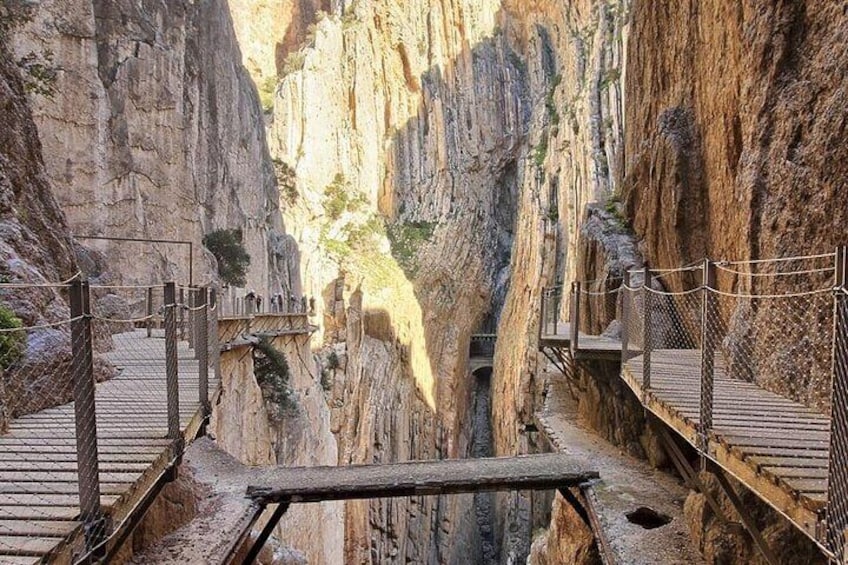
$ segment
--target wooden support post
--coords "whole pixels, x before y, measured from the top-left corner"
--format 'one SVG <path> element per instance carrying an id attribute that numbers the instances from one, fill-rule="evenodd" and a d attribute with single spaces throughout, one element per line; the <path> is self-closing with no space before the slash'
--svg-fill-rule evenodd
<path id="1" fill-rule="evenodd" d="M 826 546 L 835 555 L 837 563 L 844 563 L 846 558 L 845 544 L 848 525 L 848 467 L 848 296 L 845 291 L 848 280 L 848 248 L 840 246 L 836 251 L 834 291 L 834 324 L 832 354 L 832 389 L 829 461 L 826 516 Z"/>
<path id="2" fill-rule="evenodd" d="M 175 283 L 171 282 L 165 284 L 164 296 L 165 314 L 165 344 L 166 366 L 167 407 L 168 423 L 168 438 L 174 440 L 181 439 L 179 412 L 178 360 L 177 347 L 176 311 L 178 307 L 176 301 L 176 290 Z"/>
<path id="3" fill-rule="evenodd" d="M 581 285 L 579 281 L 574 281 L 572 284 L 572 297 L 571 314 L 570 333 L 571 331 L 570 342 L 572 356 L 576 358 L 576 353 L 579 348 L 579 333 L 580 311 L 580 303 Z"/>
<path id="4" fill-rule="evenodd" d="M 153 287 L 149 287 L 147 290 L 146 305 L 146 314 L 148 318 L 146 325 L 147 337 L 152 338 L 153 317 L 154 312 L 153 303 Z"/>
<path id="5" fill-rule="evenodd" d="M 630 287 L 630 274 L 629 270 L 624 270 L 622 285 L 620 291 L 622 296 L 620 321 L 621 327 L 622 355 L 622 363 L 626 363 L 629 358 L 628 347 L 629 337 L 628 333 L 629 329 L 630 301 L 630 296 L 628 288 Z"/>
<path id="6" fill-rule="evenodd" d="M 647 393 L 651 386 L 651 358 L 653 346 L 652 339 L 652 309 L 653 295 L 650 291 L 653 283 L 653 275 L 647 263 L 644 269 L 643 298 L 644 307 L 643 318 L 643 381 L 642 385 L 643 393 Z"/>
<path id="7" fill-rule="evenodd" d="M 243 561 L 244 564 L 250 564 L 254 563 L 265 544 L 282 517 L 288 509 L 290 505 L 290 501 L 284 501 L 279 503 L 271 517 L 262 530 L 250 549 Z"/>
<path id="8" fill-rule="evenodd" d="M 713 291 L 716 283 L 715 264 L 706 258 L 703 265 L 702 291 L 703 295 L 702 312 L 701 344 L 702 348 L 700 386 L 700 402 L 699 449 L 708 454 L 709 433 L 713 426 L 714 384 L 715 357 L 718 340 L 717 329 L 719 325 L 716 296 Z"/>
<path id="9" fill-rule="evenodd" d="M 100 503 L 101 492 L 99 478 L 98 445 L 96 419 L 94 368 L 93 359 L 93 343 L 89 300 L 90 294 L 89 283 L 78 280 L 71 282 L 70 295 L 71 333 L 76 446 L 79 483 L 80 515 L 85 527 L 86 549 L 91 550 L 101 542 L 106 534 Z"/>
<path id="10" fill-rule="evenodd" d="M 209 401 L 208 379 L 209 359 L 208 334 L 209 326 L 208 311 L 207 288 L 201 288 L 199 294 L 197 317 L 198 339 L 196 347 L 196 354 L 198 355 L 199 369 L 199 401 L 205 415 L 208 415 L 210 410 Z"/>
<path id="11" fill-rule="evenodd" d="M 766 562 L 770 565 L 777 565 L 781 562 L 772 551 L 762 536 L 760 531 L 755 522 L 750 515 L 746 506 L 739 498 L 737 494 L 725 476 L 724 471 L 717 466 L 713 465 L 713 474 L 717 479 L 726 495 L 742 521 L 746 529 Z"/>

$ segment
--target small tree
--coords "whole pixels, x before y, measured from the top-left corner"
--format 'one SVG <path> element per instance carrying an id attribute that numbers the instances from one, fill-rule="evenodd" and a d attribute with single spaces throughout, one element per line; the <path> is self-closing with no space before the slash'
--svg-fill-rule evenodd
<path id="1" fill-rule="evenodd" d="M 218 263 L 218 273 L 225 284 L 236 286 L 244 286 L 246 282 L 246 271 L 250 263 L 251 258 L 243 246 L 241 229 L 220 229 L 209 233 L 203 239 L 203 244 L 215 257 Z"/>
<path id="2" fill-rule="evenodd" d="M 22 331 L 2 331 L 0 334 L 0 371 L 5 370 L 19 360 L 23 355 L 26 343 L 26 334 Z M 22 323 L 20 319 L 15 316 L 13 312 L 0 304 L 0 329 L 9 330 L 14 330 L 22 327 Z"/>

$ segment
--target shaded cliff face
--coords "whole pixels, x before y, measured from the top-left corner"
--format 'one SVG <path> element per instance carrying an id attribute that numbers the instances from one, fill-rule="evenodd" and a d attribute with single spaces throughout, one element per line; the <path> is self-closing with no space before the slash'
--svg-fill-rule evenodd
<path id="1" fill-rule="evenodd" d="M 848 56 L 845 36 L 848 14 L 840 3 L 822 4 L 798 0 L 753 6 L 741 1 L 683 2 L 668 10 L 656 10 L 644 3 L 634 5 L 627 85 L 627 205 L 649 261 L 658 266 L 683 264 L 709 255 L 717 260 L 799 255 L 828 252 L 844 241 L 844 227 L 848 208 L 840 204 L 845 194 L 843 181 L 848 150 L 843 142 L 846 127 L 845 100 L 848 95 L 848 81 L 843 72 Z"/>
<path id="2" fill-rule="evenodd" d="M 330 14 L 318 14 L 302 51 L 289 56 L 278 85 L 268 139 L 281 177 L 290 179 L 290 191 L 282 190 L 284 216 L 303 252 L 302 275 L 306 292 L 318 296 L 326 344 L 334 344 L 343 364 L 334 370 L 333 402 L 342 463 L 464 456 L 468 453 L 468 400 L 474 381 L 466 376 L 469 336 L 500 308 L 508 275 L 518 189 L 517 160 L 528 128 L 527 70 L 502 26 L 499 1 L 421 2 L 357 2 L 330 7 Z M 418 498 L 408 501 L 359 502 L 348 504 L 345 559 L 354 562 L 402 557 L 414 561 L 465 562 L 481 544 L 472 532 L 477 525 L 472 506 L 458 498 Z M 239 36 L 243 46 L 256 40 Z"/>
<path id="3" fill-rule="evenodd" d="M 24 89 L 16 59 L 8 51 L 5 39 L 0 31 L 0 278 L 3 282 L 56 283 L 68 279 L 77 271 L 65 218 L 52 195 L 41 155 L 41 148 L 31 113 L 27 105 Z M 26 327 L 56 322 L 69 318 L 68 304 L 57 288 L 0 288 L 0 306 L 11 311 Z M 5 365 L 0 374 L 0 430 L 5 430 L 9 419 L 32 399 L 36 403 L 45 399 L 33 399 L 28 396 L 31 375 L 25 371 L 9 371 L 4 374 Z M 45 352 L 28 345 L 23 351 L 22 365 Z M 65 354 L 65 350 L 51 341 L 50 359 L 58 359 Z M 60 388 L 58 383 L 46 383 L 53 390 Z"/>
<path id="4" fill-rule="evenodd" d="M 521 185 L 517 235 L 512 254 L 510 287 L 498 329 L 493 388 L 495 446 L 499 456 L 542 449 L 535 434 L 524 432 L 525 426 L 534 422 L 534 414 L 541 404 L 542 386 L 538 342 L 542 289 L 563 280 L 571 280 L 577 268 L 579 236 L 586 203 L 608 199 L 617 189 L 615 170 L 619 163 L 623 137 L 623 100 L 621 81 L 626 71 L 622 62 L 628 29 L 627 2 L 547 2 L 527 3 L 506 1 L 505 8 L 515 24 L 511 32 L 517 37 L 531 77 L 531 98 L 534 102 L 529 139 L 519 170 Z M 508 506 L 504 526 L 505 546 L 514 559 L 523 560 L 530 551 L 529 517 L 533 500 L 519 496 Z M 568 517 L 555 508 L 554 523 L 568 523 Z"/>
<path id="5" fill-rule="evenodd" d="M 253 85 L 240 63 L 241 59 L 225 2 L 126 2 L 76 0 L 39 2 L 33 9 L 33 20 L 15 32 L 14 43 L 18 55 L 52 53 L 51 66 L 58 70 L 54 97 L 33 96 L 32 103 L 50 182 L 75 234 L 192 240 L 199 249 L 202 235 L 220 227 L 241 227 L 252 262 L 247 284 L 263 289 L 282 271 L 288 258 L 276 255 L 284 252 L 274 171 L 266 147 L 260 109 Z M 186 279 L 187 251 L 182 247 L 91 243 L 92 247 L 107 251 L 109 270 L 122 282 L 150 282 L 152 268 L 158 277 Z M 195 270 L 207 279 L 211 270 L 209 259 L 196 252 Z"/>

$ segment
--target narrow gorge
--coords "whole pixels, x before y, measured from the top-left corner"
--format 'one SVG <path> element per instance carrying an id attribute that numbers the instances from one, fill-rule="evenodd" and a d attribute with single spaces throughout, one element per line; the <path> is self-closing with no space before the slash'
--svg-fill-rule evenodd
<path id="1" fill-rule="evenodd" d="M 703 467 L 698 487 L 676 464 L 655 418 L 620 377 L 622 361 L 557 359 L 541 354 L 542 323 L 569 321 L 573 306 L 565 298 L 544 312 L 545 298 L 574 281 L 600 281 L 605 289 L 629 272 L 697 265 L 704 257 L 742 261 L 830 252 L 845 239 L 844 188 L 848 9 L 839 4 L 769 0 L 755 6 L 740 0 L 682 0 L 672 6 L 631 0 L 0 0 L 0 304 L 26 328 L 63 321 L 68 299 L 58 289 L 31 295 L 2 287 L 2 283 L 54 283 L 75 277 L 123 289 L 177 279 L 217 289 L 224 309 L 262 296 L 268 313 L 282 304 L 308 319 L 309 331 L 247 343 L 253 353 L 220 357 L 220 388 L 203 429 L 218 448 L 245 466 L 315 467 L 563 453 L 602 466 L 596 504 L 614 507 L 621 522 L 607 523 L 616 551 L 625 546 L 647 562 L 763 563 L 757 544 L 744 528 L 717 518 L 712 502 L 735 514 L 722 486 Z M 293 504 L 274 531 L 262 563 L 603 563 L 603 540 L 561 492 L 516 491 Z M 215 491 L 188 471 L 157 501 L 126 542 L 125 562 L 181 562 L 168 554 L 168 536 L 204 519 L 202 505 Z M 788 563 L 826 562 L 815 543 L 754 493 L 733 482 L 771 547 Z M 240 284 L 227 284 L 206 236 L 233 229 L 250 260 Z M 588 297 L 581 330 L 621 340 L 622 297 Z M 766 387 L 813 408 L 830 410 L 830 382 L 794 380 L 788 371 Z M 649 498 L 670 523 L 647 535 L 614 505 Z M 21 413 L 17 384 L 4 375 L 0 392 L 4 426 Z M 285 383 L 263 380 L 257 367 L 277 351 L 285 361 Z M 657 290 L 685 292 L 688 279 L 668 277 Z M 689 443 L 678 441 L 686 459 L 699 460 Z M 575 488 L 578 503 L 591 508 L 590 494 Z M 761 290 L 754 281 L 731 289 L 740 293 Z M 627 468 L 639 475 L 628 492 Z M 787 283 L 769 291 L 801 292 Z"/>

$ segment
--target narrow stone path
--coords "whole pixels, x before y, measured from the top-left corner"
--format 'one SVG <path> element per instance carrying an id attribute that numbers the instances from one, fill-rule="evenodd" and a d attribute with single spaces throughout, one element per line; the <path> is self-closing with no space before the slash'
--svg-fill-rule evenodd
<path id="1" fill-rule="evenodd" d="M 541 430 L 557 451 L 573 455 L 576 461 L 584 460 L 600 473 L 601 479 L 594 484 L 598 514 L 618 562 L 630 565 L 703 564 L 703 558 L 691 542 L 683 513 L 683 505 L 688 492 L 685 486 L 672 476 L 652 468 L 644 461 L 633 458 L 607 442 L 590 429 L 578 421 L 576 402 L 569 396 L 563 376 L 557 374 L 550 377 L 544 408 L 537 415 Z M 652 529 L 646 529 L 627 520 L 626 514 L 635 511 L 641 507 L 646 507 L 672 518 L 668 524 Z"/>

